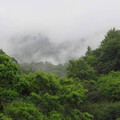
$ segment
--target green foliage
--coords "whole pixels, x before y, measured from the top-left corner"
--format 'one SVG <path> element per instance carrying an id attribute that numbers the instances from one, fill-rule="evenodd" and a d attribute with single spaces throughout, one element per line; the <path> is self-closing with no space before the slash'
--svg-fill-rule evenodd
<path id="1" fill-rule="evenodd" d="M 86 97 L 85 95 L 87 91 L 87 90 L 83 88 L 82 84 L 77 81 L 75 81 L 75 80 L 71 78 L 69 79 L 65 77 L 61 78 L 60 77 L 60 82 L 62 87 L 61 91 L 60 96 L 61 103 L 65 106 L 65 111 L 68 111 L 68 109 L 70 110 L 71 108 L 75 108 L 81 104 L 85 98 Z"/>
<path id="2" fill-rule="evenodd" d="M 62 114 L 57 112 L 58 111 L 51 111 L 49 114 L 48 118 L 45 120 L 64 120 L 64 118 Z"/>
<path id="3" fill-rule="evenodd" d="M 8 118 L 8 117 L 1 113 L 0 114 L 0 120 L 12 120 L 12 118 Z"/>
<path id="4" fill-rule="evenodd" d="M 86 112 L 85 113 L 81 113 L 78 109 L 73 109 L 71 112 L 71 116 L 72 120 L 93 120 L 93 116 Z"/>
<path id="5" fill-rule="evenodd" d="M 86 61 L 82 58 L 78 59 L 80 60 L 70 60 L 68 65 L 67 70 L 68 77 L 77 78 L 83 80 L 95 79 L 96 78 L 95 71 L 90 65 L 88 65 Z"/>
<path id="6" fill-rule="evenodd" d="M 110 29 L 112 30 L 108 31 L 107 35 L 106 35 L 104 40 L 103 40 L 99 49 L 99 56 L 97 68 L 99 73 L 101 74 L 101 73 L 105 74 L 111 72 L 109 71 L 116 70 L 114 71 L 120 70 L 120 60 L 119 62 L 120 56 L 120 31 L 115 29 Z"/>
<path id="7" fill-rule="evenodd" d="M 93 54 L 89 54 L 84 57 L 85 61 L 87 61 L 87 63 L 95 68 L 98 61 L 98 58 Z"/>
<path id="8" fill-rule="evenodd" d="M 63 92 L 62 97 L 64 100 L 66 102 L 71 104 L 80 105 L 81 101 L 82 103 L 85 97 L 85 94 L 87 91 L 83 89 L 84 88 L 80 85 L 82 84 L 75 84 L 77 85 L 74 84 L 72 85 L 65 85 L 63 88 Z"/>
<path id="9" fill-rule="evenodd" d="M 40 111 L 39 113 L 39 109 L 34 106 L 34 104 L 26 103 L 21 101 L 18 101 L 11 103 L 7 108 L 6 110 L 8 115 L 14 120 L 17 120 L 15 119 L 20 120 L 43 120 L 43 115 Z"/>
<path id="10" fill-rule="evenodd" d="M 13 84 L 17 78 L 18 67 L 17 64 L 13 62 L 11 58 L 5 54 L 0 54 L 0 84 L 1 82 L 0 86 L 3 87 L 7 87 Z"/>
<path id="11" fill-rule="evenodd" d="M 99 101 L 104 100 L 104 97 L 98 88 L 97 83 L 98 82 L 93 80 L 89 80 L 87 81 L 83 81 L 82 83 L 85 89 L 89 90 L 88 91 L 86 94 L 86 100 L 92 102 L 90 103 L 95 103 Z"/>
<path id="12" fill-rule="evenodd" d="M 120 118 L 120 102 L 111 102 L 105 101 L 101 103 L 96 103 L 92 104 L 90 103 L 86 105 L 86 108 L 88 112 L 94 116 L 94 120 L 117 120 L 115 119 Z"/>
<path id="13" fill-rule="evenodd" d="M 23 75 L 19 76 L 19 79 L 16 85 L 15 84 L 15 88 L 20 94 L 21 95 L 26 96 L 24 95 L 29 95 L 32 91 L 33 90 L 32 87 L 32 77 L 33 79 L 32 74 L 28 74 L 30 75 Z"/>
<path id="14" fill-rule="evenodd" d="M 49 92 L 47 93 L 53 94 L 58 93 L 56 92 L 60 89 L 60 85 L 58 81 L 57 80 L 57 76 L 53 74 L 41 72 L 39 71 L 37 71 L 36 73 L 35 71 L 35 75 L 34 73 L 35 77 L 33 81 L 33 85 L 35 86 L 33 86 L 36 92 L 39 91 L 40 91 L 44 93 Z"/>
<path id="15" fill-rule="evenodd" d="M 63 110 L 63 109 L 60 104 L 59 101 L 59 96 L 55 95 L 57 96 L 50 95 L 49 93 L 45 93 L 43 97 L 42 98 L 42 106 L 43 104 L 45 108 L 49 111 L 56 110 L 60 111 Z"/>
<path id="16" fill-rule="evenodd" d="M 93 51 L 90 47 L 88 47 L 88 51 L 87 51 L 85 56 L 83 58 L 88 64 L 94 68 L 96 74 L 97 72 L 98 74 L 98 67 L 97 69 L 98 65 L 98 59 L 100 55 L 100 53 L 96 51 L 99 51 L 97 49 Z"/>
<path id="17" fill-rule="evenodd" d="M 55 95 L 57 96 L 53 95 L 55 96 L 48 94 L 50 93 L 45 93 L 44 95 L 40 95 L 35 93 L 31 93 L 30 97 L 28 99 L 34 103 L 38 108 L 39 106 L 40 111 L 44 112 L 42 113 L 46 112 L 48 112 L 46 113 L 53 111 L 51 110 L 63 111 L 64 108 L 60 105 L 59 98 L 59 96 Z"/>
<path id="18" fill-rule="evenodd" d="M 17 98 L 18 96 L 19 98 L 19 94 L 15 91 L 11 89 L 8 89 L 0 88 L 0 101 L 5 102 L 13 100 Z"/>
<path id="19" fill-rule="evenodd" d="M 117 103 L 113 103 L 109 105 L 107 110 L 108 116 L 109 119 L 113 120 L 117 118 L 120 118 L 120 102 L 115 102 Z"/>
<path id="20" fill-rule="evenodd" d="M 96 70 L 97 74 L 107 74 L 111 71 L 113 70 L 116 71 L 120 70 L 120 60 L 119 62 L 120 56 L 120 31 L 115 29 L 114 27 L 113 29 L 109 30 L 106 36 L 105 37 L 105 38 L 101 43 L 100 47 L 94 50 L 91 50 L 91 49 L 89 46 L 87 52 L 86 51 L 86 56 L 83 57 L 88 64 L 92 66 Z"/>
<path id="21" fill-rule="evenodd" d="M 116 100 L 120 100 L 120 94 L 119 96 L 120 90 L 120 72 L 111 72 L 107 75 L 104 75 L 100 77 L 98 81 L 98 85 L 100 90 L 103 94 L 105 96 L 110 99 Z"/>
<path id="22" fill-rule="evenodd" d="M 38 71 L 37 72 L 26 75 L 22 75 L 19 80 L 19 81 L 16 86 L 18 87 L 18 90 L 20 94 L 28 96 L 26 100 L 26 101 L 30 101 L 37 107 L 38 107 L 41 112 L 45 114 L 49 114 L 49 112 L 54 111 L 58 112 L 59 113 L 64 113 L 64 109 L 66 109 L 64 105 L 68 104 L 72 107 L 73 107 L 77 106 L 81 104 L 85 98 L 85 93 L 88 91 L 84 89 L 81 84 L 76 82 L 76 81 L 72 79 L 68 79 L 65 77 L 58 79 L 56 75 L 42 72 Z M 24 92 L 20 92 L 20 91 L 24 91 Z M 30 92 L 25 92 L 27 91 L 29 91 Z M 30 94 L 27 94 L 28 93 Z"/>
<path id="23" fill-rule="evenodd" d="M 10 57 L 5 54 L 0 54 L 0 101 L 5 103 L 8 102 L 9 102 L 15 99 L 19 96 L 18 92 L 14 89 L 14 86 L 18 79 L 18 72 L 17 74 L 18 70 L 18 66 Z"/>

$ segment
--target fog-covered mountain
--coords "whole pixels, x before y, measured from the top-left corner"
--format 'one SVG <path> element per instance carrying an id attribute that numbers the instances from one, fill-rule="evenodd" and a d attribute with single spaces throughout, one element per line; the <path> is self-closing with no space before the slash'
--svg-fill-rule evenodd
<path id="1" fill-rule="evenodd" d="M 86 40 L 84 39 L 77 40 L 73 42 L 74 41 L 67 41 L 59 43 L 59 42 L 57 43 L 52 41 L 47 37 L 40 34 L 25 34 L 27 35 L 18 36 L 11 38 L 9 47 L 11 51 L 10 52 L 11 56 L 16 58 L 17 59 L 19 63 L 23 63 L 27 62 L 28 63 L 35 62 L 39 62 L 44 61 L 42 62 L 48 61 L 55 64 L 62 63 L 64 63 L 71 59 L 79 58 L 79 57 L 85 53 L 87 47 L 86 42 Z"/>

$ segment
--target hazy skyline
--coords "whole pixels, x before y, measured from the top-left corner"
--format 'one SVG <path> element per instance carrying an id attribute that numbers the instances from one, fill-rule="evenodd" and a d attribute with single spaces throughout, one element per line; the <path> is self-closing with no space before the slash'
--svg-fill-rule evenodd
<path id="1" fill-rule="evenodd" d="M 18 51 L 19 54 L 22 47 L 20 48 L 19 40 L 17 43 L 17 41 L 20 37 L 21 36 L 25 36 L 31 34 L 37 34 L 39 33 L 48 38 L 51 44 L 58 46 L 63 45 L 64 47 L 64 41 L 65 43 L 66 51 L 65 48 L 58 52 L 63 52 L 68 51 L 75 50 L 77 43 L 81 44 L 76 47 L 80 47 L 77 52 L 73 52 L 73 57 L 77 57 L 82 55 L 84 54 L 87 47 L 89 44 L 92 48 L 96 48 L 104 38 L 104 36 L 108 30 L 114 27 L 118 29 L 120 29 L 120 0 L 0 0 L 0 48 L 1 48 L 10 55 L 14 54 L 16 53 L 13 53 L 15 46 L 17 53 Z M 70 52 L 66 52 L 66 54 L 60 53 L 61 57 L 70 56 L 70 55 L 66 56 Z M 68 42 L 68 45 L 74 45 L 74 48 L 73 46 L 71 50 L 70 48 L 72 47 L 66 47 Z M 13 40 L 11 39 L 16 38 L 16 44 L 14 44 Z M 25 48 L 25 40 L 21 43 Z M 19 48 L 17 51 L 17 46 Z"/>

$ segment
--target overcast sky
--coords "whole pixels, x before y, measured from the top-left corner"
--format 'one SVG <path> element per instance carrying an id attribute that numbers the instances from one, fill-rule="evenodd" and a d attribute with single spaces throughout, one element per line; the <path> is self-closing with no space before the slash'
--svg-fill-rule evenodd
<path id="1" fill-rule="evenodd" d="M 84 47 L 84 50 L 88 44 L 89 45 L 94 48 L 96 48 L 104 37 L 104 36 L 108 30 L 114 27 L 118 29 L 120 29 L 120 0 L 0 0 L 0 48 L 1 48 L 9 54 L 11 54 L 10 51 L 11 47 L 9 47 L 9 42 L 13 36 L 24 34 L 33 33 L 40 33 L 45 36 L 49 38 L 49 40 L 55 43 L 60 44 L 64 42 L 65 41 L 77 41 L 81 39 L 82 39 L 81 44 L 80 42 L 81 46 L 84 38 L 86 42 L 85 46 L 82 46 L 81 51 Z"/>

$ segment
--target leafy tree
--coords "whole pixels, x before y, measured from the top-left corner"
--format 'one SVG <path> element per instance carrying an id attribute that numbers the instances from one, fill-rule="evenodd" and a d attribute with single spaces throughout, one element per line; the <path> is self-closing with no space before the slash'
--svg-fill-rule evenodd
<path id="1" fill-rule="evenodd" d="M 13 62 L 11 58 L 5 54 L 0 54 L 0 84 L 1 82 L 0 87 L 9 87 L 11 85 L 15 82 L 17 78 L 18 68 L 17 64 Z"/>
<path id="2" fill-rule="evenodd" d="M 20 101 L 14 101 L 16 102 L 12 102 L 7 108 L 6 111 L 8 116 L 10 116 L 13 120 L 17 120 L 15 119 L 20 120 L 43 120 L 43 116 L 44 117 L 42 113 L 38 111 L 40 110 L 34 106 L 34 104 L 27 103 Z"/>
<path id="3" fill-rule="evenodd" d="M 2 102 L 6 102 L 11 101 L 17 98 L 18 96 L 19 98 L 19 94 L 15 91 L 11 89 L 8 89 L 0 88 L 0 101 Z"/>
<path id="4" fill-rule="evenodd" d="M 82 84 L 81 84 L 77 82 L 72 79 L 68 79 L 64 77 L 60 79 L 60 83 L 62 84 L 61 95 L 60 93 L 61 98 L 60 96 L 61 102 L 63 104 L 69 104 L 70 107 L 68 108 L 73 107 L 71 108 L 78 106 L 82 103 L 85 98 L 85 94 L 87 91 L 87 90 L 83 88 Z"/>
<path id="5" fill-rule="evenodd" d="M 16 99 L 19 95 L 15 89 L 14 86 L 17 83 L 18 79 L 18 65 L 12 60 L 14 59 L 12 59 L 4 53 L 2 54 L 0 54 L 0 105 L 2 110 L 0 111 L 3 111 L 5 106 L 8 102 L 12 102 L 11 101 Z"/>
<path id="6" fill-rule="evenodd" d="M 63 108 L 61 104 L 60 106 L 59 97 L 60 96 L 54 95 L 55 96 L 48 94 L 50 93 L 46 93 L 43 95 L 38 94 L 34 93 L 31 93 L 31 94 L 28 99 L 34 103 L 38 108 L 39 106 L 40 111 L 42 111 L 44 113 L 48 113 L 52 111 L 52 110 L 63 111 Z"/>
<path id="7" fill-rule="evenodd" d="M 82 83 L 85 89 L 89 90 L 88 91 L 86 94 L 86 101 L 88 101 L 92 103 L 90 104 L 96 103 L 100 101 L 104 100 L 104 97 L 101 92 L 98 88 L 97 83 L 97 81 L 93 80 L 89 80 L 87 81 L 83 81 Z M 84 105 L 82 104 L 84 106 L 88 105 L 85 103 Z M 86 108 L 87 108 L 87 107 L 86 106 Z"/>
<path id="8" fill-rule="evenodd" d="M 30 95 L 30 94 L 33 90 L 33 86 L 34 74 L 30 73 L 32 74 L 24 75 L 20 75 L 19 78 L 18 82 L 15 84 L 15 88 L 19 93 L 21 96 L 26 96 Z"/>
<path id="9" fill-rule="evenodd" d="M 105 38 L 101 43 L 101 45 L 99 49 L 95 50 L 96 51 L 100 50 L 99 51 L 99 56 L 98 56 L 99 58 L 97 68 L 99 73 L 101 74 L 101 73 L 105 74 L 111 72 L 109 71 L 116 70 L 114 71 L 120 70 L 120 60 L 119 62 L 120 56 L 120 31 L 115 29 L 116 28 L 114 28 L 110 30 L 105 37 Z"/>
<path id="10" fill-rule="evenodd" d="M 97 52 L 99 50 L 95 49 L 97 50 L 92 50 L 88 45 L 88 49 L 85 55 L 84 57 L 83 55 L 83 59 L 87 62 L 87 64 L 93 67 L 95 71 L 96 74 L 99 74 L 97 73 L 98 71 L 98 67 L 97 69 L 99 55 L 101 53 Z M 98 55 L 98 53 L 99 53 L 99 54 Z"/>
<path id="11" fill-rule="evenodd" d="M 64 118 L 62 114 L 56 111 L 52 111 L 48 114 L 50 115 L 47 117 L 48 118 L 44 120 L 64 120 Z"/>
<path id="12" fill-rule="evenodd" d="M 37 71 L 37 73 L 36 71 L 34 75 L 35 77 L 33 81 L 34 88 L 36 92 L 41 91 L 41 93 L 45 93 L 48 92 L 49 94 L 53 94 L 53 95 L 57 93 L 60 88 L 60 85 L 58 81 L 57 80 L 57 76 L 53 74 L 43 72 Z"/>
<path id="13" fill-rule="evenodd" d="M 120 72 L 119 71 L 117 72 L 111 72 L 107 75 L 103 75 L 99 78 L 98 83 L 99 88 L 103 95 L 110 99 L 119 100 L 120 100 L 120 94 L 119 96 L 120 90 Z"/>
<path id="14" fill-rule="evenodd" d="M 95 71 L 90 65 L 88 65 L 86 61 L 82 58 L 78 59 L 80 60 L 70 60 L 68 65 L 67 70 L 68 77 L 77 78 L 83 80 L 95 79 L 96 78 Z"/>

